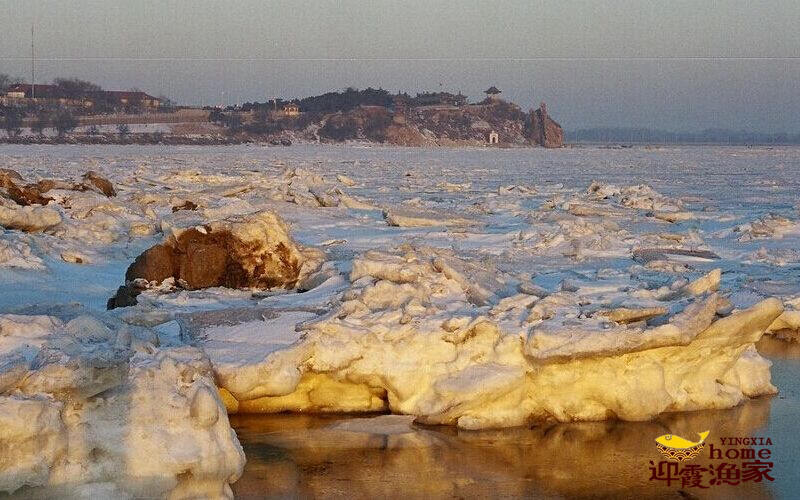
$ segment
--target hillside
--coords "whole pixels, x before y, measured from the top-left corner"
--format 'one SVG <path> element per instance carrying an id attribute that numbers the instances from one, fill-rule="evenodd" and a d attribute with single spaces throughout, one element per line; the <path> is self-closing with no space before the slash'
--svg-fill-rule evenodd
<path id="1" fill-rule="evenodd" d="M 484 103 L 459 106 L 422 106 L 405 109 L 390 109 L 380 106 L 361 106 L 348 111 L 325 115 L 302 131 L 305 139 L 326 142 L 338 142 L 360 140 L 408 146 L 449 146 L 468 145 L 475 146 L 487 144 L 489 136 L 493 131 L 497 134 L 499 147 L 519 147 L 535 145 L 560 148 L 563 144 L 563 133 L 560 125 L 550 118 L 542 108 L 526 113 L 517 105 L 501 100 L 493 100 Z"/>

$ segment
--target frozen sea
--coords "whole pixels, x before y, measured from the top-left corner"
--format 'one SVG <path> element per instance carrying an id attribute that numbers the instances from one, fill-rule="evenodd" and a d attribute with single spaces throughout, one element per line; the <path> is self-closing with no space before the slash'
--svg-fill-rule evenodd
<path id="1" fill-rule="evenodd" d="M 722 283 L 735 307 L 746 307 L 770 295 L 800 309 L 800 147 L 676 147 L 613 149 L 578 147 L 559 150 L 527 149 L 430 149 L 303 145 L 288 147 L 34 146 L 0 145 L 0 167 L 14 169 L 27 178 L 75 178 L 91 168 L 113 180 L 129 213 L 99 220 L 88 209 L 73 233 L 60 236 L 36 236 L 23 240 L 42 261 L 40 270 L 0 267 L 0 313 L 15 312 L 34 306 L 75 302 L 100 312 L 124 278 L 125 269 L 137 254 L 163 237 L 158 233 L 113 239 L 114 231 L 127 230 L 144 203 L 130 201 L 143 189 L 155 200 L 191 199 L 224 216 L 265 202 L 291 224 L 293 236 L 303 244 L 325 247 L 330 255 L 344 263 L 360 252 L 407 242 L 451 249 L 457 254 L 485 260 L 507 274 L 524 275 L 546 290 L 554 290 L 565 280 L 588 281 L 600 275 L 636 272 L 640 280 L 656 286 L 667 284 L 664 275 L 647 267 L 632 268 L 631 248 L 649 248 L 660 241 L 680 241 L 683 249 L 712 251 L 714 259 L 676 259 L 677 273 L 691 280 L 714 268 L 722 268 Z M 800 347 L 767 337 L 757 347 L 773 363 L 772 376 L 780 394 L 750 401 L 734 409 L 664 415 L 648 423 L 617 422 L 537 425 L 532 428 L 473 432 L 421 426 L 402 420 L 307 415 L 235 416 L 231 417 L 248 458 L 245 474 L 233 487 L 241 497 L 371 496 L 454 497 L 486 496 L 599 497 L 796 497 L 800 482 L 800 438 L 794 427 L 800 414 Z M 774 482 L 707 489 L 669 487 L 649 481 L 648 461 L 658 458 L 653 439 L 663 433 L 689 434 L 708 428 L 718 436 L 768 436 L 773 440 Z M 692 216 L 670 224 L 643 209 L 634 216 L 616 213 L 614 235 L 586 228 L 586 237 L 570 246 L 540 228 L 543 207 L 585 202 L 585 194 L 594 181 L 619 187 L 646 185 Z M 329 206 L 320 206 L 320 193 L 292 186 L 285 173 L 293 168 L 303 172 L 294 178 L 321 177 L 358 204 L 356 209 L 337 199 Z M 212 309 L 248 300 L 221 295 L 184 297 L 163 306 L 189 309 Z M 428 226 L 398 227 L 386 224 L 386 212 L 412 210 L 442 223 Z M 253 182 L 272 183 L 287 196 L 266 200 Z M 69 264 L 58 256 L 66 250 L 88 253 L 90 264 Z M 0 238 L 16 237 L 7 231 Z"/>
<path id="2" fill-rule="evenodd" d="M 553 151 L 541 149 L 431 149 L 303 145 L 286 148 L 251 146 L 214 147 L 146 146 L 36 146 L 0 145 L 0 163 L 23 174 L 48 178 L 77 176 L 89 169 L 99 170 L 113 179 L 139 171 L 155 176 L 186 170 L 223 176 L 252 175 L 278 176 L 283 169 L 297 167 L 330 178 L 344 174 L 358 183 L 346 191 L 374 205 L 375 211 L 310 210 L 298 205 L 277 205 L 278 212 L 292 224 L 293 235 L 302 243 L 317 245 L 339 239 L 347 241 L 337 249 L 352 252 L 402 240 L 459 247 L 466 252 L 477 247 L 482 253 L 503 253 L 512 238 L 531 226 L 524 211 L 538 207 L 556 193 L 583 192 L 594 181 L 623 186 L 646 184 L 664 195 L 683 200 L 687 208 L 696 211 L 696 218 L 669 226 L 671 232 L 699 233 L 710 248 L 723 258 L 711 264 L 723 268 L 725 281 L 784 296 L 800 295 L 800 229 L 793 227 L 786 236 L 742 241 L 735 228 L 773 214 L 797 222 L 800 203 L 800 149 L 792 147 L 704 147 L 698 146 L 616 149 L 585 147 Z M 53 292 L 43 298 L 60 302 L 68 298 L 101 309 L 110 291 L 117 287 L 129 260 L 153 241 L 140 240 L 122 249 L 119 261 L 104 257 L 98 265 L 84 269 L 52 261 L 53 271 L 36 277 L 16 275 L 20 283 L 37 283 L 33 286 L 7 287 L 0 294 L 0 307 L 8 308 L 28 300 L 41 300 L 43 289 Z M 409 228 L 387 227 L 379 209 L 395 205 L 420 207 L 453 217 L 467 215 L 481 224 L 466 231 L 445 233 L 439 228 Z M 539 281 L 556 280 L 564 274 L 581 270 L 572 262 L 548 262 L 547 268 L 539 268 Z M 630 221 L 637 231 L 656 231 L 664 228 L 644 219 Z M 534 188 L 535 192 L 500 196 L 498 190 L 511 187 Z M 506 254 L 512 264 L 533 267 L 539 262 L 535 256 L 521 263 Z M 768 251 L 765 258 L 754 255 L 764 246 Z M 226 181 L 215 181 L 211 186 L 225 187 Z M 599 262 L 591 261 L 584 268 L 596 268 Z M 600 265 L 619 265 L 611 258 Z"/>

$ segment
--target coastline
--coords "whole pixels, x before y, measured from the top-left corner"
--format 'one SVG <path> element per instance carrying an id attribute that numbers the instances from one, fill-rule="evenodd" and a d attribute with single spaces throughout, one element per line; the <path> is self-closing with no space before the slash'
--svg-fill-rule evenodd
<path id="1" fill-rule="evenodd" d="M 497 145 L 481 144 L 474 141 L 459 141 L 449 140 L 445 143 L 439 144 L 412 145 L 363 140 L 357 141 L 312 141 L 294 138 L 288 139 L 284 137 L 257 137 L 203 136 L 171 135 L 160 136 L 156 134 L 133 134 L 125 138 L 108 135 L 99 135 L 95 136 L 79 135 L 60 137 L 0 137 L 0 144 L 9 145 L 149 145 L 176 146 L 186 145 L 195 146 L 220 146 L 249 144 L 263 146 L 319 145 L 332 146 L 360 146 L 369 147 L 374 146 L 408 148 L 503 149 L 561 149 L 559 148 L 546 148 L 533 144 L 507 144 Z M 570 147 L 568 144 L 561 147 Z"/>
<path id="2" fill-rule="evenodd" d="M 226 146 L 249 145 L 268 147 L 285 147 L 303 145 L 362 147 L 393 147 L 405 149 L 456 149 L 475 150 L 570 149 L 593 148 L 613 150 L 638 149 L 654 150 L 664 148 L 683 147 L 788 148 L 800 146 L 793 143 L 680 142 L 671 143 L 638 142 L 602 142 L 584 141 L 564 143 L 561 147 L 548 148 L 535 144 L 507 144 L 491 145 L 470 140 L 455 140 L 447 139 L 439 143 L 435 142 L 419 145 L 363 140 L 331 141 L 315 141 L 291 135 L 262 137 L 251 137 L 219 135 L 168 135 L 156 133 L 134 133 L 122 138 L 115 134 L 101 134 L 97 135 L 75 134 L 62 137 L 52 136 L 20 136 L 16 137 L 0 136 L 0 145 L 62 146 L 67 145 L 76 145 L 99 146 L 105 145 L 162 146 Z"/>

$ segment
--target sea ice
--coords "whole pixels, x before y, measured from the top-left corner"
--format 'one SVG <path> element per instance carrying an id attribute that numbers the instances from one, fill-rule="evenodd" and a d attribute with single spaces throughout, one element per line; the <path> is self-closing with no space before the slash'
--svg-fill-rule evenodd
<path id="1" fill-rule="evenodd" d="M 60 212 L 54 208 L 46 207 L 31 206 L 12 208 L 0 205 L 0 226 L 9 229 L 15 229 L 27 232 L 37 232 L 52 228 L 61 223 L 62 218 Z"/>
<path id="2" fill-rule="evenodd" d="M 245 460 L 222 405 L 230 412 L 387 411 L 401 415 L 353 423 L 346 432 L 384 432 L 404 436 L 412 421 L 472 429 L 516 426 L 532 422 L 612 419 L 645 420 L 666 412 L 731 407 L 748 397 L 774 392 L 768 363 L 753 346 L 763 333 L 796 340 L 799 287 L 794 274 L 800 237 L 795 207 L 798 184 L 788 172 L 780 183 L 759 184 L 754 178 L 774 175 L 775 161 L 800 163 L 794 150 L 689 149 L 604 151 L 588 148 L 541 151 L 432 150 L 337 147 L 158 149 L 136 147 L 75 149 L 55 145 L 43 156 L 19 146 L 3 146 L 0 209 L 0 354 L 0 426 L 0 449 L 15 449 L 14 460 L 0 458 L 0 489 L 12 491 L 27 485 L 32 495 L 228 496 Z M 136 257 L 154 247 L 170 255 L 161 275 L 127 277 L 135 292 L 121 298 L 129 308 L 100 311 Z M 73 181 L 53 180 L 67 169 L 88 174 Z M 83 301 L 88 309 L 62 304 Z"/>
<path id="3" fill-rule="evenodd" d="M 229 356 L 215 345 L 230 335 L 222 326 L 195 333 L 195 339 L 209 354 L 230 411 L 255 412 L 304 411 L 363 411 L 384 410 L 416 416 L 419 422 L 457 425 L 467 429 L 521 425 L 534 420 L 597 420 L 612 417 L 641 421 L 666 411 L 732 407 L 747 397 L 775 392 L 769 377 L 769 364 L 751 348 L 784 308 L 773 298 L 725 317 L 717 317 L 721 297 L 714 292 L 721 278 L 718 270 L 668 295 L 642 299 L 626 296 L 624 284 L 611 282 L 597 289 L 556 292 L 543 298 L 527 294 L 511 295 L 502 280 L 475 279 L 469 263 L 434 248 L 408 248 L 397 254 L 370 252 L 354 260 L 350 288 L 342 293 L 338 307 L 314 319 L 304 312 L 301 319 L 276 310 L 279 319 L 239 328 L 252 330 L 250 343 L 269 346 L 246 358 L 237 355 L 238 366 L 231 372 Z M 615 322 L 605 313 L 588 313 L 590 304 L 648 305 L 650 312 L 637 322 Z M 673 312 L 667 320 L 649 327 L 647 320 L 657 306 Z"/>
<path id="4" fill-rule="evenodd" d="M 13 492 L 24 486 L 44 495 L 67 495 L 86 484 L 113 484 L 118 494 L 124 496 L 231 497 L 230 484 L 240 476 L 245 458 L 217 393 L 208 359 L 202 351 L 192 347 L 156 347 L 153 336 L 111 320 L 70 312 L 64 318 L 48 315 L 0 315 L 0 435 L 0 491 Z"/>

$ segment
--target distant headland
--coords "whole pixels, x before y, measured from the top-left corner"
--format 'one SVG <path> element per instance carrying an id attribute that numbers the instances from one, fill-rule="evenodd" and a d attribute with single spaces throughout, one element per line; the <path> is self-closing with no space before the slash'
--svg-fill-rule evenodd
<path id="1" fill-rule="evenodd" d="M 165 97 L 154 97 L 140 90 L 109 91 L 89 82 L 73 79 L 57 79 L 52 84 L 40 85 L 7 82 L 0 90 L 0 122 L 5 132 L 4 142 L 16 143 L 141 144 L 231 144 L 253 142 L 289 145 L 294 142 L 340 143 L 349 142 L 365 142 L 407 146 L 563 147 L 564 135 L 562 128 L 549 114 L 545 102 L 526 112 L 519 106 L 501 98 L 502 91 L 494 86 L 488 87 L 484 100 L 472 103 L 460 92 L 391 93 L 383 89 L 349 89 L 309 97 L 287 100 L 279 98 L 224 107 L 199 107 L 177 106 Z"/>

